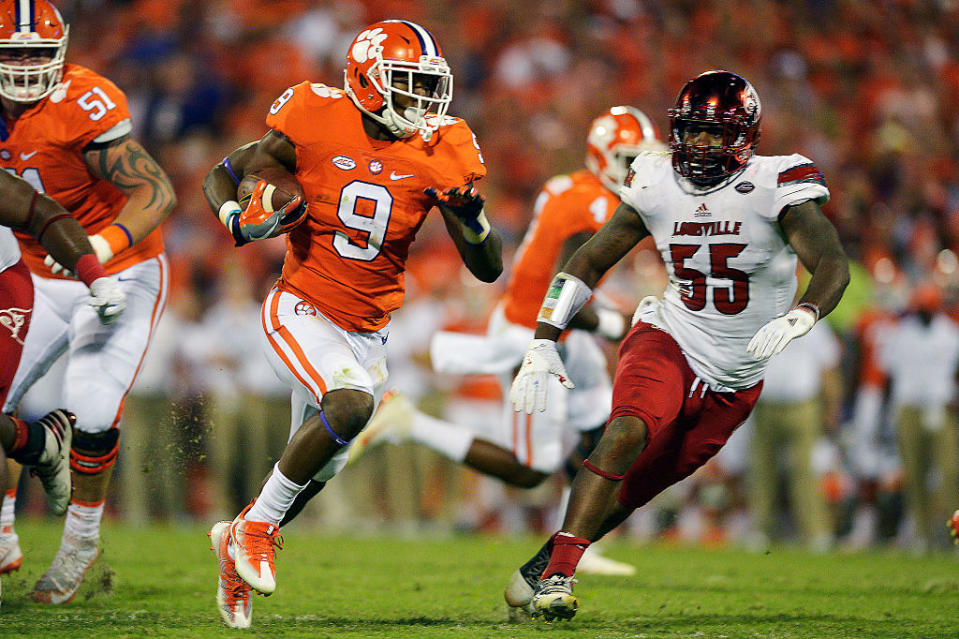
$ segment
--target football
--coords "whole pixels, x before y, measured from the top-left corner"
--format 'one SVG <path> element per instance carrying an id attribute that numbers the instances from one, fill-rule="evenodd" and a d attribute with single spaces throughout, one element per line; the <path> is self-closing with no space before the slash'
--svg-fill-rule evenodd
<path id="1" fill-rule="evenodd" d="M 294 175 L 282 168 L 269 168 L 253 172 L 244 176 L 237 188 L 237 200 L 242 208 L 246 208 L 259 180 L 265 180 L 268 184 L 263 194 L 263 211 L 271 212 L 281 208 L 291 201 L 295 196 L 304 196 L 304 191 Z M 285 216 L 275 234 L 287 232 L 306 219 L 306 206 L 302 205 Z"/>

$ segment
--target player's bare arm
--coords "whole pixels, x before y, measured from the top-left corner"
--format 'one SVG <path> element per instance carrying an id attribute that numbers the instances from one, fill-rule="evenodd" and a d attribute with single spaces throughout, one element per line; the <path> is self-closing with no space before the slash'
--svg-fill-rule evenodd
<path id="1" fill-rule="evenodd" d="M 606 272 L 622 259 L 633 247 L 650 234 L 637 211 L 627 204 L 621 202 L 609 220 L 588 240 L 575 252 L 562 268 L 562 272 L 577 278 L 590 289 L 596 285 Z M 537 326 L 535 338 L 556 340 L 561 333 L 561 329 L 541 321 Z"/>
<path id="2" fill-rule="evenodd" d="M 135 140 L 125 137 L 105 147 L 88 150 L 84 153 L 84 161 L 93 176 L 107 180 L 129 198 L 115 220 L 129 233 L 130 244 L 134 244 L 146 237 L 166 218 L 176 205 L 176 197 L 168 176 L 147 151 Z"/>
<path id="3" fill-rule="evenodd" d="M 283 168 L 291 173 L 296 173 L 296 152 L 293 144 L 285 135 L 271 129 L 259 140 L 248 143 L 236 149 L 211 169 L 205 177 L 202 186 L 205 197 L 214 213 L 218 212 L 224 203 L 236 199 L 238 182 L 247 174 L 267 168 Z"/>
<path id="4" fill-rule="evenodd" d="M 610 340 L 618 340 L 622 338 L 629 326 L 627 317 L 615 309 L 607 308 L 592 303 L 585 306 L 571 318 L 568 327 L 572 329 L 579 329 L 594 332 Z M 563 266 L 582 245 L 592 237 L 592 233 L 582 232 L 568 237 L 563 243 L 555 271 L 561 271 Z"/>
<path id="5" fill-rule="evenodd" d="M 441 212 L 446 228 L 466 266 L 475 277 L 484 282 L 494 282 L 503 271 L 502 254 L 502 241 L 497 231 L 486 222 L 484 230 L 478 232 L 471 230 L 464 220 L 464 215 L 474 217 L 481 216 L 485 222 L 482 197 L 477 195 L 472 201 L 461 205 L 458 199 L 451 199 L 447 205 L 443 200 L 437 200 L 437 206 Z M 479 206 L 478 212 L 469 212 L 467 208 Z M 468 186 L 471 192 L 473 188 L 468 185 L 459 191 L 464 191 Z M 437 194 L 441 197 L 447 194 Z"/>
<path id="6" fill-rule="evenodd" d="M 780 224 L 787 240 L 796 253 L 801 263 L 811 275 L 807 288 L 799 302 L 816 305 L 820 317 L 824 317 L 835 308 L 850 280 L 848 259 L 840 243 L 837 231 L 814 201 L 807 201 L 800 204 L 786 208 L 780 216 Z"/>

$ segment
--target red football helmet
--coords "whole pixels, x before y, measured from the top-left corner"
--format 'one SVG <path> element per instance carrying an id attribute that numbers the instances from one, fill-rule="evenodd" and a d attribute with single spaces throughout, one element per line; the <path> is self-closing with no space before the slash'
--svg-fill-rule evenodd
<path id="1" fill-rule="evenodd" d="M 69 31 L 58 10 L 47 0 L 1 0 L 0 5 L 0 95 L 15 102 L 28 103 L 36 102 L 50 94 L 58 84 L 62 76 Z"/>
<path id="2" fill-rule="evenodd" d="M 696 182 L 716 182 L 740 170 L 751 159 L 760 136 L 761 104 L 757 93 L 751 84 L 739 75 L 723 70 L 707 71 L 687 82 L 679 94 L 675 106 L 668 111 L 671 127 L 670 146 L 674 171 Z M 690 124 L 704 125 L 722 132 L 722 142 L 719 146 L 687 144 L 684 137 L 685 131 Z"/>
<path id="3" fill-rule="evenodd" d="M 393 135 L 404 138 L 419 133 L 427 141 L 438 127 L 452 98 L 452 74 L 437 42 L 430 32 L 413 22 L 398 20 L 389 20 L 370 25 L 357 36 L 349 47 L 345 72 L 345 90 L 359 109 L 367 115 L 388 128 Z M 413 89 L 425 80 L 430 88 L 430 95 L 420 95 Z M 396 99 L 402 96 L 399 105 Z"/>
<path id="4" fill-rule="evenodd" d="M 609 190 L 616 192 L 622 184 L 633 161 L 638 154 L 645 151 L 665 151 L 665 145 L 661 142 L 659 132 L 650 118 L 640 110 L 629 106 L 615 106 L 602 114 L 592 121 L 587 138 L 586 167 L 597 176 Z"/>

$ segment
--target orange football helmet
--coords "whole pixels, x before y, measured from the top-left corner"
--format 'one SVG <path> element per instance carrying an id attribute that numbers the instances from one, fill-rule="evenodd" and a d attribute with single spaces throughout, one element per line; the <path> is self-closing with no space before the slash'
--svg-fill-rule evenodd
<path id="1" fill-rule="evenodd" d="M 452 74 L 437 42 L 430 32 L 415 23 L 401 20 L 389 20 L 376 23 L 363 30 L 352 42 L 346 55 L 345 90 L 361 111 L 386 127 L 395 136 L 404 138 L 419 133 L 425 140 L 429 140 L 445 113 L 452 98 Z M 418 85 L 423 86 L 424 80 L 429 87 L 429 95 L 421 95 L 414 89 Z M 398 104 L 397 96 L 403 96 Z"/>
<path id="2" fill-rule="evenodd" d="M 625 179 L 629 168 L 636 156 L 642 152 L 665 151 L 665 146 L 661 141 L 659 133 L 651 119 L 640 110 L 629 106 L 614 106 L 592 121 L 587 138 L 587 150 L 586 167 L 597 176 L 608 189 L 616 193 Z"/>
<path id="3" fill-rule="evenodd" d="M 37 101 L 49 95 L 57 86 L 62 76 L 68 39 L 69 27 L 63 20 L 58 10 L 47 0 L 1 0 L 0 5 L 0 95 L 15 102 L 29 103 Z"/>

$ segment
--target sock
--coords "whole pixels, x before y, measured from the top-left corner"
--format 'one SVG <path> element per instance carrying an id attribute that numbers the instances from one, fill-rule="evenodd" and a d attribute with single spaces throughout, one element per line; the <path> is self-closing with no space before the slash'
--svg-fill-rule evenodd
<path id="1" fill-rule="evenodd" d="M 278 463 L 274 466 L 272 475 L 267 481 L 251 508 L 246 513 L 245 520 L 267 522 L 278 526 L 298 495 L 308 484 L 299 485 L 288 478 L 279 470 Z"/>
<path id="2" fill-rule="evenodd" d="M 104 510 L 105 500 L 94 503 L 83 502 L 73 499 L 68 507 L 63 537 L 71 536 L 78 539 L 98 541 L 100 524 Z"/>
<path id="3" fill-rule="evenodd" d="M 430 448 L 453 461 L 459 463 L 463 462 L 475 436 L 471 430 L 463 426 L 435 418 L 420 412 L 416 412 L 412 419 L 410 436 L 413 440 Z"/>
<path id="4" fill-rule="evenodd" d="M 6 490 L 2 500 L 2 506 L 0 506 L 0 534 L 12 534 L 15 517 L 15 508 L 17 491 L 16 487 Z M 1 467 L 0 472 L 5 471 Z"/>
<path id="5" fill-rule="evenodd" d="M 544 571 L 550 560 L 553 547 L 553 538 L 551 537 L 532 558 L 519 569 L 522 576 L 531 587 L 535 588 L 537 582 L 542 578 Z"/>
<path id="6" fill-rule="evenodd" d="M 559 531 L 552 537 L 553 548 L 550 561 L 543 573 L 543 579 L 558 573 L 566 577 L 572 576 L 584 552 L 591 542 L 586 539 L 576 537 L 567 532 Z"/>

